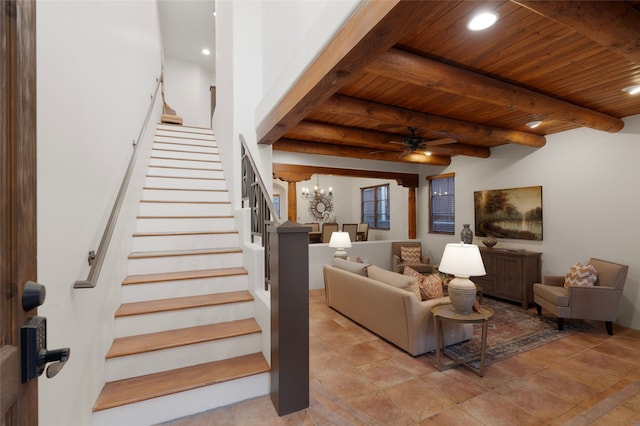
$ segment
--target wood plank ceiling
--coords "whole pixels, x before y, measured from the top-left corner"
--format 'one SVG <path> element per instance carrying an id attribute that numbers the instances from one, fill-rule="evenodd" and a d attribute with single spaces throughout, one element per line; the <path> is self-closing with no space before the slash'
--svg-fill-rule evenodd
<path id="1" fill-rule="evenodd" d="M 258 130 L 259 143 L 273 144 L 275 150 L 359 158 L 441 165 L 449 165 L 451 156 L 463 155 L 485 158 L 491 156 L 491 148 L 506 144 L 519 144 L 540 148 L 546 144 L 546 135 L 581 127 L 593 128 L 605 132 L 618 132 L 624 127 L 621 118 L 640 113 L 640 94 L 632 96 L 621 89 L 640 83 L 640 1 L 446 1 L 398 2 L 387 16 L 379 22 L 369 36 L 353 47 L 325 78 L 286 111 L 263 122 Z M 400 159 L 406 145 L 397 143 L 410 134 L 408 127 L 417 127 L 417 134 L 428 141 L 450 138 L 457 142 L 433 147 L 428 157 L 422 148 Z M 465 27 L 471 16 L 479 10 L 493 10 L 499 17 L 497 24 L 483 31 L 473 32 Z M 541 121 L 539 126 L 532 130 L 526 123 Z"/>

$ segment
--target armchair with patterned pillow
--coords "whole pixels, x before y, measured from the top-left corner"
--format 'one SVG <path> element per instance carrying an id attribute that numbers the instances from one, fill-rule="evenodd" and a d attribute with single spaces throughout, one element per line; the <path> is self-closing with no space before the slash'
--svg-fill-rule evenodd
<path id="1" fill-rule="evenodd" d="M 556 316 L 559 331 L 563 329 L 565 318 L 572 318 L 604 321 L 608 334 L 613 335 L 612 323 L 616 318 L 619 305 L 628 272 L 628 266 L 612 262 L 591 258 L 586 265 L 578 263 L 570 268 L 567 274 L 563 276 L 545 276 L 542 283 L 537 283 L 533 285 L 534 300 L 538 314 L 542 315 L 542 309 Z"/>
<path id="2" fill-rule="evenodd" d="M 415 270 L 423 274 L 430 274 L 433 270 L 433 265 L 429 265 L 429 258 L 422 255 L 421 241 L 405 241 L 403 242 L 392 242 L 391 246 L 392 252 L 392 271 L 402 274 L 405 266 L 409 266 Z"/>

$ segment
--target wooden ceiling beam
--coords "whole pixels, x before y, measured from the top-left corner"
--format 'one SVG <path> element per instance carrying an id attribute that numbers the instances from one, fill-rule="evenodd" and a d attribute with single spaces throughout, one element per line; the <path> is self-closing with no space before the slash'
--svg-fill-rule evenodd
<path id="1" fill-rule="evenodd" d="M 562 24 L 587 37 L 606 48 L 613 51 L 634 63 L 640 65 L 640 12 L 630 4 L 624 1 L 546 1 L 512 0 L 512 2 L 550 19 Z"/>
<path id="2" fill-rule="evenodd" d="M 299 165 L 275 163 L 272 165 L 273 177 L 288 182 L 297 182 L 311 179 L 314 174 L 344 176 L 366 178 L 386 179 L 395 180 L 400 186 L 415 188 L 419 187 L 419 174 L 392 172 L 388 172 L 376 170 L 347 169 L 339 168 Z"/>
<path id="3" fill-rule="evenodd" d="M 443 166 L 449 166 L 451 161 L 449 157 L 436 155 L 428 156 L 421 154 L 411 154 L 404 158 L 399 158 L 399 152 L 380 152 L 372 153 L 370 149 L 320 143 L 305 141 L 286 139 L 280 139 L 277 143 L 273 145 L 273 149 L 277 151 L 292 152 L 317 155 L 323 155 L 371 160 L 376 160 L 397 162 L 416 163 L 428 165 Z"/>
<path id="4" fill-rule="evenodd" d="M 518 110 L 537 115 L 541 117 L 573 123 L 577 125 L 609 132 L 617 132 L 623 128 L 624 123 L 621 119 L 576 105 L 509 83 L 449 65 L 415 54 L 393 48 L 374 59 L 365 71 L 407 83 L 455 94 L 493 104 L 507 110 Z"/>
<path id="5" fill-rule="evenodd" d="M 547 138 L 536 134 L 505 129 L 432 115 L 342 95 L 334 95 L 318 107 L 318 111 L 374 120 L 398 126 L 403 125 L 416 127 L 434 139 L 450 137 L 454 138 L 461 142 L 476 143 L 505 144 L 510 143 L 534 147 L 541 147 L 545 145 Z"/>
<path id="6" fill-rule="evenodd" d="M 290 129 L 311 113 L 319 105 L 359 74 L 368 64 L 371 58 L 391 48 L 395 43 L 421 23 L 432 7 L 428 2 L 392 0 L 385 1 L 368 1 L 358 8 L 346 24 L 342 26 L 331 41 L 278 104 L 261 120 L 256 129 L 258 144 L 273 144 Z"/>
<path id="7" fill-rule="evenodd" d="M 401 145 L 393 145 L 389 146 L 389 141 L 393 139 L 393 135 L 383 133 L 369 130 L 358 129 L 308 121 L 303 121 L 285 133 L 285 138 L 327 143 L 343 144 L 372 149 L 402 151 L 403 149 Z"/>
<path id="8" fill-rule="evenodd" d="M 395 140 L 399 142 L 403 137 L 385 133 L 369 130 L 359 129 L 309 121 L 302 121 L 285 135 L 286 138 L 318 143 L 326 143 L 338 145 L 347 145 L 374 150 L 381 150 L 402 152 L 406 148 L 401 144 L 391 144 L 390 141 Z M 490 157 L 490 149 L 466 144 L 455 143 L 455 144 L 437 146 L 431 152 L 444 151 L 442 155 L 463 155 L 484 158 Z"/>

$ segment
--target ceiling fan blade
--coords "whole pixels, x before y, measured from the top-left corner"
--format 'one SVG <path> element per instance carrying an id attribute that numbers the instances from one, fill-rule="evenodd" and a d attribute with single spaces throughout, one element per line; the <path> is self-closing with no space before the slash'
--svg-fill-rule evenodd
<path id="1" fill-rule="evenodd" d="M 444 138 L 442 139 L 434 140 L 430 141 L 426 141 L 424 144 L 428 147 L 438 146 L 450 144 L 457 143 L 457 140 L 452 138 Z"/>
<path id="2" fill-rule="evenodd" d="M 408 156 L 413 152 L 409 150 L 406 150 L 402 152 L 399 156 L 399 158 L 406 158 Z"/>
<path id="3" fill-rule="evenodd" d="M 397 141 L 389 141 L 389 143 L 394 144 L 402 145 L 406 145 L 406 143 Z"/>
<path id="4" fill-rule="evenodd" d="M 388 150 L 377 150 L 375 151 L 370 152 L 367 154 L 371 155 L 384 152 L 388 152 Z"/>

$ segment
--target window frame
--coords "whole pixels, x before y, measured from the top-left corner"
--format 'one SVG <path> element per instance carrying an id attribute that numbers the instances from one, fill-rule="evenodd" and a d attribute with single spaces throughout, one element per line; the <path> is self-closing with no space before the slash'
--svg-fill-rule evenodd
<path id="1" fill-rule="evenodd" d="M 455 173 L 447 173 L 445 174 L 429 176 L 426 178 L 428 182 L 429 218 L 429 234 L 454 235 L 455 233 Z M 434 213 L 434 196 L 433 183 L 442 179 L 451 179 L 451 183 L 450 185 L 452 193 L 440 194 L 438 197 L 445 195 L 451 197 L 450 206 L 451 210 L 447 212 L 450 217 L 451 215 L 452 221 L 449 230 L 436 229 L 434 225 L 435 220 Z"/>
<path id="2" fill-rule="evenodd" d="M 390 200 L 391 196 L 390 191 L 390 183 L 377 185 L 360 188 L 361 194 L 361 223 L 369 223 L 369 229 L 384 230 L 390 230 L 391 221 Z M 373 190 L 373 202 L 374 208 L 373 219 L 373 223 L 365 221 L 365 191 L 370 191 Z M 379 207 L 382 202 L 386 203 L 384 215 L 385 213 L 388 220 L 384 221 L 380 219 L 381 214 Z M 384 199 L 378 200 L 379 194 L 378 188 L 386 188 L 387 197 Z M 387 226 L 381 226 L 380 222 L 384 222 L 388 224 Z"/>

